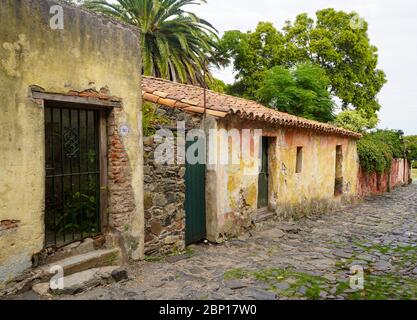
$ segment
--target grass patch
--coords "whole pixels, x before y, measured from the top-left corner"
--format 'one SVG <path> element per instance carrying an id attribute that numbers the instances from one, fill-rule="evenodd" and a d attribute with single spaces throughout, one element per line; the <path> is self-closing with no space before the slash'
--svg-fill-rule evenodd
<path id="1" fill-rule="evenodd" d="M 147 262 L 153 263 L 154 262 L 160 262 L 164 260 L 166 258 L 163 256 L 147 256 L 143 259 Z"/>
<path id="2" fill-rule="evenodd" d="M 235 268 L 237 269 L 232 269 L 225 272 L 223 276 L 225 280 L 228 280 L 241 279 L 248 275 L 248 272 L 240 268 Z"/>
<path id="3" fill-rule="evenodd" d="M 417 299 L 417 280 L 409 277 L 400 276 L 392 274 L 385 275 L 371 275 L 365 276 L 364 290 L 353 292 L 344 292 L 350 290 L 348 281 L 339 283 L 336 294 L 345 296 L 348 300 L 412 300 Z"/>
<path id="4" fill-rule="evenodd" d="M 226 280 L 248 278 L 255 279 L 269 285 L 271 291 L 276 292 L 279 296 L 283 296 L 293 298 L 300 298 L 305 297 L 311 300 L 316 300 L 320 298 L 320 295 L 324 288 L 328 288 L 329 284 L 329 281 L 322 277 L 296 271 L 292 269 L 278 269 L 274 268 L 257 271 L 247 271 L 239 268 L 226 271 L 223 278 Z M 283 286 L 279 284 L 286 284 Z"/>
<path id="5" fill-rule="evenodd" d="M 417 247 L 409 245 L 407 246 L 397 246 L 379 245 L 365 246 L 360 243 L 355 243 L 355 245 L 361 248 L 366 252 L 370 254 L 375 253 L 373 252 L 378 252 L 384 255 L 388 255 L 393 258 L 392 263 L 403 267 L 406 263 L 417 264 Z"/>
<path id="6" fill-rule="evenodd" d="M 276 292 L 280 297 L 297 298 L 306 298 L 312 300 L 320 299 L 322 291 L 328 293 L 335 288 L 335 296 L 342 296 L 346 299 L 351 300 L 413 300 L 417 299 L 417 279 L 409 277 L 392 274 L 380 275 L 365 274 L 364 285 L 364 289 L 355 291 L 350 288 L 349 281 L 342 281 L 336 284 L 332 283 L 328 280 L 322 277 L 296 271 L 292 269 L 268 269 L 256 271 L 250 271 L 237 268 L 225 272 L 224 277 L 225 280 L 240 279 L 244 278 L 257 280 L 268 285 L 270 291 Z M 285 282 L 286 286 L 282 286 Z"/>

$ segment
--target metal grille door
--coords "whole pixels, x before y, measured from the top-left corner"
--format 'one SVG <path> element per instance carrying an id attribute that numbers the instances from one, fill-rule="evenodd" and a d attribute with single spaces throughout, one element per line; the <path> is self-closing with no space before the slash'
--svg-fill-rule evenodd
<path id="1" fill-rule="evenodd" d="M 96 110 L 62 108 L 47 106 L 45 110 L 45 140 L 46 172 L 45 227 L 46 247 L 55 246 L 59 247 L 77 240 L 100 233 L 100 179 L 99 134 L 98 126 L 99 120 L 99 114 Z"/>

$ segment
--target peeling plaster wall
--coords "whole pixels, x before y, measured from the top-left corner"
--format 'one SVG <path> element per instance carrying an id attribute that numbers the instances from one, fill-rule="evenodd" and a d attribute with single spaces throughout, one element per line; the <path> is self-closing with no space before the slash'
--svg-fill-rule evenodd
<path id="1" fill-rule="evenodd" d="M 125 236 L 131 238 L 135 245 L 129 248 L 131 257 L 136 259 L 143 256 L 143 160 L 142 155 L 140 77 L 138 71 L 140 67 L 139 44 L 137 35 L 129 28 L 106 18 L 99 17 L 86 11 L 64 5 L 64 30 L 54 30 L 50 29 L 50 6 L 57 2 L 46 0 L 2 0 L 0 8 L 0 137 L 2 142 L 0 146 L 0 220 L 15 220 L 20 222 L 13 228 L 0 228 L 0 285 L 30 267 L 32 255 L 43 249 L 44 241 L 44 181 L 45 177 L 44 160 L 44 116 L 42 104 L 37 103 L 29 98 L 29 86 L 36 85 L 49 92 L 66 94 L 72 89 L 79 92 L 89 89 L 107 88 L 111 95 L 119 97 L 123 100 L 123 108 L 116 118 L 116 124 L 129 126 L 129 134 L 121 139 L 128 155 L 131 174 L 131 186 L 134 198 L 134 210 L 131 214 L 129 226 Z"/>
<path id="2" fill-rule="evenodd" d="M 357 189 L 358 157 L 356 147 L 356 140 L 343 137 L 322 134 L 310 131 L 291 129 L 282 129 L 278 132 L 276 148 L 276 159 L 272 177 L 273 181 L 273 188 L 272 201 L 276 203 L 276 210 L 279 216 L 286 218 L 292 216 L 297 217 L 329 209 L 343 200 L 350 201 L 356 197 Z M 338 145 L 342 146 L 343 158 L 342 168 L 343 184 L 343 195 L 335 198 L 336 164 L 336 149 Z M 296 173 L 296 159 L 297 147 L 303 147 L 302 173 Z"/>
<path id="3" fill-rule="evenodd" d="M 239 120 L 233 121 L 211 120 L 206 122 L 206 130 L 214 130 L 217 132 L 216 137 L 210 136 L 210 142 L 208 146 L 209 162 L 207 167 L 206 184 L 206 221 L 207 237 L 210 241 L 219 242 L 225 237 L 238 234 L 242 232 L 252 224 L 252 219 L 256 213 L 257 203 L 257 190 L 258 176 L 251 173 L 251 168 L 257 165 L 258 153 L 254 152 L 244 160 L 238 151 L 238 161 L 232 163 L 231 156 L 231 152 L 233 147 L 232 140 L 227 134 L 232 129 L 240 134 L 241 129 L 252 128 L 245 125 Z M 251 138 L 252 151 L 259 149 L 259 142 Z M 230 164 L 225 164 L 221 159 L 223 157 L 229 157 Z"/>
<path id="4" fill-rule="evenodd" d="M 225 120 L 218 120 L 215 127 L 228 130 L 237 128 L 241 133 L 243 129 L 263 129 L 263 136 L 269 137 L 269 209 L 276 212 L 279 218 L 290 218 L 322 211 L 338 205 L 343 200 L 350 201 L 356 198 L 357 186 L 358 158 L 356 148 L 356 140 L 344 137 L 322 134 L 314 131 L 280 128 L 276 128 L 254 121 L 242 121 L 236 118 L 229 118 Z M 258 174 L 248 173 L 245 169 L 257 164 L 259 159 L 259 141 L 251 141 L 251 156 L 245 160 L 241 159 L 240 164 L 219 164 L 208 166 L 208 185 L 214 185 L 207 194 L 207 200 L 210 204 L 207 211 L 208 219 L 207 227 L 209 241 L 220 241 L 223 236 L 237 235 L 250 226 L 257 216 L 258 198 Z M 335 198 L 336 158 L 336 145 L 341 145 L 343 150 L 343 195 Z M 297 147 L 303 147 L 303 168 L 301 173 L 296 174 L 296 161 Z M 209 146 L 220 153 L 221 147 L 226 142 L 218 138 L 215 146 Z M 229 152 L 232 147 L 229 143 Z"/>
<path id="5" fill-rule="evenodd" d="M 404 159 L 394 159 L 391 166 L 390 172 L 384 173 L 385 174 L 369 173 L 365 172 L 362 168 L 359 169 L 358 176 L 358 196 L 363 197 L 373 195 L 380 195 L 397 187 L 404 185 L 409 184 L 411 176 L 410 165 L 408 161 Z"/>

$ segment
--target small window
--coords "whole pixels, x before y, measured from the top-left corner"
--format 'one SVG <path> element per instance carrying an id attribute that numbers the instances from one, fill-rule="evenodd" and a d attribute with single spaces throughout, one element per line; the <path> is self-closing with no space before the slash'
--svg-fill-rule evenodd
<path id="1" fill-rule="evenodd" d="M 297 147 L 296 167 L 296 172 L 297 174 L 302 172 L 303 153 L 303 147 Z"/>

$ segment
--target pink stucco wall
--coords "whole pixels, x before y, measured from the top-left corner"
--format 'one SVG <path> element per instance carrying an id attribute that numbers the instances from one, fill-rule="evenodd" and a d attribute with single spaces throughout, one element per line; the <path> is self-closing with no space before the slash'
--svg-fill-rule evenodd
<path id="1" fill-rule="evenodd" d="M 372 195 L 377 195 L 382 194 L 388 191 L 388 183 L 390 183 L 391 190 L 399 186 L 404 185 L 409 183 L 410 177 L 410 170 L 409 161 L 402 159 L 394 159 L 391 168 L 390 173 L 379 174 L 375 173 L 369 174 L 364 171 L 360 168 L 358 174 L 358 195 L 361 197 Z M 391 176 L 389 180 L 389 175 Z"/>

